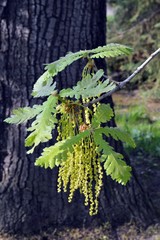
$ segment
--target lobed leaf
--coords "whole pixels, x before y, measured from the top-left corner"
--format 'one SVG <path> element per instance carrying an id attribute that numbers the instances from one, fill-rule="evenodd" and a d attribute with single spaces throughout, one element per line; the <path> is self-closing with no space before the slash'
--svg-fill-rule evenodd
<path id="1" fill-rule="evenodd" d="M 106 127 L 102 129 L 102 131 L 106 136 L 111 135 L 115 140 L 119 140 L 126 143 L 132 147 L 134 148 L 136 146 L 134 141 L 132 137 L 127 133 L 115 127 L 115 128 L 110 127 L 110 128 L 108 127 Z"/>
<path id="2" fill-rule="evenodd" d="M 46 65 L 45 70 L 47 70 L 52 74 L 52 78 L 53 77 L 58 74 L 58 73 L 62 71 L 69 65 L 81 58 L 86 56 L 88 51 L 86 50 L 80 50 L 80 51 L 73 53 L 74 52 L 69 52 L 69 53 L 65 55 L 67 56 L 62 57 L 58 60 Z"/>
<path id="3" fill-rule="evenodd" d="M 32 97 L 33 96 L 35 97 L 40 96 L 41 89 L 45 87 L 46 85 L 50 85 L 51 87 L 52 82 L 53 82 L 51 73 L 50 73 L 47 71 L 43 73 L 39 78 L 34 85 L 32 93 Z"/>
<path id="4" fill-rule="evenodd" d="M 109 121 L 110 121 L 110 120 L 114 115 L 113 111 L 109 104 L 100 104 L 97 108 L 96 112 L 95 113 L 92 118 L 92 127 L 94 127 L 94 128 L 99 126 L 101 123 L 105 123 Z"/>
<path id="5" fill-rule="evenodd" d="M 104 57 L 108 58 L 113 57 L 117 57 L 121 55 L 127 55 L 131 54 L 133 50 L 129 47 L 124 45 L 112 43 L 105 46 L 101 47 L 99 47 L 90 51 L 90 58 L 104 58 Z"/>
<path id="6" fill-rule="evenodd" d="M 58 101 L 57 97 L 51 96 L 43 103 L 43 111 L 38 115 L 37 115 L 36 119 L 32 124 L 30 128 L 27 130 L 31 132 L 27 138 L 26 137 L 25 146 L 29 147 L 32 146 L 33 146 L 31 150 L 28 151 L 28 153 L 32 153 L 33 152 L 35 147 L 41 142 L 45 142 L 51 139 L 52 137 L 51 131 L 55 128 L 55 124 L 57 123 L 56 112 L 57 101 Z"/>
<path id="7" fill-rule="evenodd" d="M 35 97 L 41 97 L 48 96 L 54 93 L 55 92 L 56 92 L 55 90 L 56 86 L 56 82 L 52 84 L 53 80 L 50 78 L 49 78 L 47 83 L 46 81 L 46 85 L 43 86 L 43 84 L 39 89 L 39 91 L 37 88 L 37 91 L 35 91 L 31 94 Z"/>
<path id="8" fill-rule="evenodd" d="M 123 159 L 123 156 L 120 154 L 114 151 L 113 147 L 110 146 L 103 138 L 103 133 L 102 128 L 95 129 L 95 130 L 93 134 L 94 140 L 96 144 L 98 147 L 97 151 L 101 153 L 101 161 L 104 162 L 104 168 L 106 172 L 106 174 L 111 176 L 112 179 L 118 181 L 116 182 L 123 184 L 121 185 L 126 185 L 126 184 L 129 180 L 131 176 L 131 167 L 126 165 L 125 161 L 121 160 Z"/>
<path id="9" fill-rule="evenodd" d="M 117 155 L 109 154 L 111 155 L 108 155 L 107 159 L 104 164 L 104 168 L 106 172 L 106 174 L 111 176 L 112 179 L 123 185 L 126 185 L 129 180 L 130 180 L 131 176 L 131 167 L 127 165 L 126 164 L 121 158 L 121 156 Z"/>
<path id="10" fill-rule="evenodd" d="M 108 45 L 100 47 L 90 50 L 82 50 L 74 53 L 70 52 L 65 56 L 60 58 L 60 59 L 51 63 L 46 65 L 45 70 L 46 70 L 40 77 L 36 82 L 34 86 L 32 95 L 35 97 L 43 96 L 44 92 L 46 92 L 46 96 L 47 96 L 53 91 L 54 85 L 52 85 L 53 81 L 53 77 L 57 75 L 59 72 L 63 71 L 66 67 L 79 59 L 84 57 L 97 58 L 112 57 L 116 57 L 122 55 L 129 55 L 132 51 L 132 49 L 124 45 L 118 44 L 108 44 Z M 99 91 L 101 92 L 97 94 L 101 94 L 103 92 Z M 108 91 L 110 90 L 106 90 L 106 92 Z M 95 97 L 95 92 L 94 95 Z"/>
<path id="11" fill-rule="evenodd" d="M 63 97 L 74 97 L 77 99 L 83 98 L 83 99 L 97 96 L 110 91 L 114 88 L 114 84 L 112 82 L 110 85 L 109 80 L 105 80 L 104 82 L 100 82 L 101 77 L 103 76 L 104 72 L 102 69 L 100 69 L 93 75 L 87 74 L 86 77 L 81 80 L 82 81 L 77 82 L 77 85 L 72 88 L 64 89 L 60 91 L 60 96 Z"/>
<path id="12" fill-rule="evenodd" d="M 28 107 L 20 108 L 13 110 L 11 117 L 5 119 L 4 121 L 11 124 L 20 124 L 25 122 L 33 118 L 39 114 L 43 109 L 42 105 L 35 105 L 31 108 L 32 107 Z"/>
<path id="13" fill-rule="evenodd" d="M 73 152 L 73 146 L 83 139 L 90 135 L 90 131 L 88 130 L 85 131 L 80 133 L 75 136 L 71 137 L 68 138 L 62 141 L 57 142 L 55 145 L 44 149 L 41 156 L 40 157 L 36 159 L 35 165 L 47 168 L 50 167 L 51 169 L 55 166 L 58 166 L 61 162 L 66 160 L 67 158 L 67 153 L 69 152 Z"/>

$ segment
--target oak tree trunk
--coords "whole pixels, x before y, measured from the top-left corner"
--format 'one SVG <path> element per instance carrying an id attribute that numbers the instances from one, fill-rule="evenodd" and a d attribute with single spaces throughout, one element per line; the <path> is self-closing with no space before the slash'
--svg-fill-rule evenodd
<path id="1" fill-rule="evenodd" d="M 26 135 L 26 125 L 17 126 L 5 124 L 2 120 L 9 116 L 13 108 L 23 107 L 34 103 L 30 95 L 34 82 L 43 72 L 43 64 L 51 62 L 66 54 L 69 51 L 77 51 L 81 49 L 90 49 L 106 43 L 106 3 L 102 0 L 24 0 L 0 0 L 0 85 L 1 115 L 0 129 L 1 133 L 0 144 L 0 231 L 9 232 L 34 233 L 49 227 L 65 225 L 79 226 L 92 224 L 90 222 L 100 223 L 108 221 L 115 225 L 134 219 L 148 223 L 153 221 L 153 214 L 151 206 L 137 180 L 134 179 L 126 188 L 115 183 L 108 178 L 104 177 L 104 188 L 101 195 L 99 214 L 95 217 L 88 217 L 88 209 L 83 206 L 83 197 L 77 192 L 71 205 L 67 201 L 67 195 L 62 193 L 57 193 L 56 187 L 57 173 L 57 169 L 53 170 L 45 170 L 39 167 L 34 167 L 34 161 L 37 155 L 41 153 L 39 147 L 34 155 L 26 155 L 26 151 L 24 145 L 24 139 Z M 83 60 L 74 64 L 58 76 L 57 81 L 58 88 L 62 88 L 72 86 L 79 78 L 80 74 L 80 70 L 84 64 Z M 100 62 L 104 66 L 104 62 Z"/>

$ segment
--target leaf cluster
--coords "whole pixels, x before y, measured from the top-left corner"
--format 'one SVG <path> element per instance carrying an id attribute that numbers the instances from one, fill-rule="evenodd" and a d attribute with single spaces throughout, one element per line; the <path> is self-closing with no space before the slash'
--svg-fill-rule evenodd
<path id="1" fill-rule="evenodd" d="M 31 108 L 32 107 L 27 107 L 21 108 L 14 110 L 12 115 L 4 121 L 8 123 L 19 124 L 25 122 L 36 117 L 36 118 L 32 123 L 31 127 L 29 127 L 26 131 L 31 132 L 26 139 L 25 144 L 26 147 L 30 147 L 33 146 L 31 150 L 28 151 L 28 153 L 32 153 L 33 152 L 35 147 L 39 145 L 39 143 L 46 142 L 52 138 L 52 131 L 55 127 L 55 125 L 57 122 L 56 114 L 57 110 L 56 110 L 58 99 L 56 96 L 50 96 L 48 98 L 42 105 L 35 105 Z"/>
<path id="2" fill-rule="evenodd" d="M 109 57 L 116 57 L 122 55 L 127 55 L 131 53 L 132 49 L 128 47 L 118 44 L 109 44 L 109 45 L 90 50 L 85 50 L 74 53 L 69 53 L 65 56 L 54 62 L 49 64 L 45 67 L 45 71 L 35 84 L 32 93 L 33 97 L 49 97 L 40 105 L 35 105 L 32 107 L 25 107 L 14 110 L 12 115 L 4 121 L 8 123 L 20 124 L 34 118 L 34 120 L 28 130 L 29 134 L 26 139 L 25 144 L 26 147 L 32 147 L 27 153 L 32 153 L 36 147 L 41 143 L 46 142 L 52 138 L 52 132 L 59 124 L 59 122 L 57 114 L 60 114 L 59 108 L 61 108 L 61 104 L 67 102 L 68 97 L 73 100 L 75 106 L 77 100 L 84 102 L 88 99 L 92 99 L 98 97 L 102 94 L 110 91 L 116 86 L 112 83 L 110 83 L 108 79 L 103 79 L 104 71 L 101 69 L 96 72 L 93 71 L 82 76 L 81 81 L 78 81 L 76 85 L 71 88 L 63 89 L 58 93 L 55 82 L 53 82 L 53 77 L 55 76 L 73 62 L 85 57 L 89 59 Z M 89 137 L 93 138 L 96 145 L 97 154 L 101 155 L 101 163 L 103 161 L 106 174 L 111 176 L 115 180 L 120 183 L 125 185 L 131 177 L 131 168 L 127 166 L 121 154 L 115 152 L 115 151 L 104 138 L 108 138 L 110 136 L 116 140 L 124 141 L 134 147 L 134 141 L 125 133 L 116 128 L 102 127 L 101 124 L 109 121 L 114 116 L 113 111 L 109 105 L 103 104 L 99 104 L 97 108 L 93 113 L 91 117 L 91 124 L 83 131 L 76 132 L 76 134 L 68 137 L 59 141 L 52 146 L 44 148 L 41 156 L 36 159 L 35 165 L 47 168 L 48 167 L 52 168 L 59 165 L 67 159 L 68 153 L 72 153 L 74 150 L 74 146 Z M 72 121 L 72 116 L 70 116 L 70 121 Z"/>
<path id="3" fill-rule="evenodd" d="M 93 75 L 87 74 L 82 80 L 77 82 L 77 85 L 72 88 L 70 88 L 64 89 L 60 91 L 60 96 L 63 97 L 75 97 L 77 100 L 82 98 L 83 99 L 100 96 L 102 94 L 110 91 L 116 86 L 112 83 L 109 83 L 109 81 L 107 78 L 105 81 L 101 82 L 100 80 L 103 76 L 104 75 L 104 71 L 102 70 L 103 69 L 99 70 L 94 74 Z"/>
<path id="4" fill-rule="evenodd" d="M 87 58 L 91 59 L 98 58 L 108 58 L 115 57 L 123 55 L 128 55 L 132 52 L 132 48 L 119 44 L 114 44 L 112 43 L 105 46 L 90 50 L 82 50 L 78 52 L 74 53 L 70 52 L 65 56 L 54 62 L 47 65 L 46 64 L 45 70 L 46 70 L 37 81 L 34 86 L 32 94 L 35 97 L 45 96 L 49 96 L 53 91 L 55 87 L 53 83 L 53 77 L 55 77 L 58 73 L 62 71 L 69 65 L 81 58 Z"/>
<path id="5" fill-rule="evenodd" d="M 94 140 L 97 146 L 97 150 L 101 155 L 101 161 L 104 162 L 104 169 L 106 170 L 106 174 L 111 176 L 113 180 L 115 180 L 120 183 L 125 185 L 129 180 L 131 176 L 131 167 L 127 166 L 121 154 L 115 152 L 113 148 L 108 144 L 106 140 L 104 140 L 104 136 L 108 137 L 111 136 L 116 140 L 120 140 L 129 144 L 133 147 L 135 147 L 135 144 L 133 140 L 127 133 L 123 132 L 117 128 L 101 127 L 100 126 L 101 123 L 109 121 L 113 117 L 113 112 L 109 105 L 101 104 L 97 109 L 97 110 L 93 116 L 92 121 L 93 125 L 88 129 L 74 136 L 58 142 L 53 146 L 45 148 L 42 154 L 36 161 L 35 165 L 47 168 L 49 167 L 52 168 L 59 165 L 63 161 L 67 160 L 67 154 L 73 152 L 73 146 L 80 142 L 90 135 Z"/>

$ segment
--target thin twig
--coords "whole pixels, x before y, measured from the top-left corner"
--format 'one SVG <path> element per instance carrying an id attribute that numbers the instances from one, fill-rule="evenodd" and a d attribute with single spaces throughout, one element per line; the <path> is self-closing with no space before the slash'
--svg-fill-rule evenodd
<path id="1" fill-rule="evenodd" d="M 107 97 L 112 95 L 112 94 L 118 90 L 122 89 L 129 81 L 135 77 L 138 73 L 144 69 L 146 65 L 156 57 L 160 52 L 160 48 L 158 49 L 149 56 L 147 60 L 136 69 L 128 78 L 121 82 L 116 82 L 115 87 L 115 88 L 108 92 L 104 94 L 98 98 L 83 105 L 86 107 L 87 107 L 92 104 L 96 103 Z"/>

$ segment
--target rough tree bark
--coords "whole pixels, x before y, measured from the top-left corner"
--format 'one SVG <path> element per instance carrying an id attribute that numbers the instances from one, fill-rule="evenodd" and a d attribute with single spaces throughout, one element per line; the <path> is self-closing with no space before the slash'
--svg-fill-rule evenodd
<path id="1" fill-rule="evenodd" d="M 65 54 L 69 51 L 76 51 L 80 49 L 89 49 L 94 48 L 100 45 L 105 45 L 106 21 L 106 5 L 105 1 L 93 0 L 18 0 L 0 0 L 0 81 L 1 118 L 0 127 L 1 131 L 0 144 L 1 144 L 0 153 L 0 231 L 9 232 L 34 233 L 50 226 L 67 225 L 89 225 L 93 220 L 100 223 L 108 221 L 115 225 L 131 219 L 142 220 L 146 223 L 152 222 L 154 216 L 150 205 L 144 196 L 143 189 L 139 186 L 137 181 L 133 181 L 126 188 L 114 183 L 108 178 L 104 179 L 105 185 L 101 195 L 100 204 L 100 210 L 98 215 L 92 218 L 88 216 L 88 211 L 83 205 L 83 198 L 77 193 L 72 204 L 68 204 L 66 194 L 58 194 L 56 190 L 56 175 L 57 171 L 45 170 L 34 166 L 34 159 L 41 149 L 37 149 L 37 153 L 31 156 L 26 155 L 24 144 L 24 138 L 26 135 L 25 126 L 12 126 L 5 124 L 2 120 L 10 115 L 12 109 L 16 107 L 28 105 L 34 103 L 30 95 L 33 84 L 43 71 L 43 64 L 57 59 Z M 57 83 L 59 88 L 70 86 L 76 82 L 80 73 L 79 69 L 84 65 L 83 60 L 77 64 L 74 64 L 58 77 Z"/>

